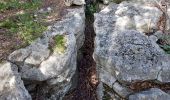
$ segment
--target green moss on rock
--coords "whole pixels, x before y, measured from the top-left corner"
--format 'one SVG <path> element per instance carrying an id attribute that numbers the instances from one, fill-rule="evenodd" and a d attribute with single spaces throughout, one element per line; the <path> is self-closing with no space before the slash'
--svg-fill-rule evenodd
<path id="1" fill-rule="evenodd" d="M 57 35 L 52 39 L 54 40 L 54 44 L 53 51 L 59 53 L 64 53 L 66 49 L 66 45 L 65 47 L 66 42 L 66 38 L 62 35 Z"/>

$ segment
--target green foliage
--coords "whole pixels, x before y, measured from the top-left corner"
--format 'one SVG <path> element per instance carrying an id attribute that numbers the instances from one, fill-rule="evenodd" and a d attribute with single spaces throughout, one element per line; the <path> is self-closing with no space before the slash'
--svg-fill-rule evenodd
<path id="1" fill-rule="evenodd" d="M 62 35 L 56 35 L 54 38 L 54 42 L 55 44 L 53 48 L 53 50 L 54 52 L 63 53 L 65 52 L 66 46 L 65 47 L 66 40 L 64 36 Z"/>
<path id="2" fill-rule="evenodd" d="M 121 3 L 122 1 L 126 1 L 124 0 L 113 0 L 111 1 L 118 4 Z"/>
<path id="3" fill-rule="evenodd" d="M 165 52 L 169 54 L 170 54 L 170 45 L 160 45 L 161 48 L 164 49 Z"/>
<path id="4" fill-rule="evenodd" d="M 46 27 L 39 23 L 34 21 L 33 16 L 33 15 L 29 13 L 25 13 L 25 14 L 18 15 L 14 17 L 12 17 L 4 21 L 0 22 L 0 26 L 1 28 L 5 28 L 9 30 L 9 32 L 11 35 L 16 34 L 17 34 L 23 39 L 26 44 L 29 44 L 37 38 L 41 36 L 42 32 L 46 30 Z"/>
<path id="5" fill-rule="evenodd" d="M 161 43 L 160 46 L 166 53 L 170 54 L 170 34 L 165 34 L 159 39 L 163 41 L 162 45 Z"/>
<path id="6" fill-rule="evenodd" d="M 30 10 L 34 10 L 38 8 L 41 4 L 42 0 L 32 0 L 32 2 L 21 2 L 18 0 L 7 0 L 9 1 L 4 2 L 6 1 L 1 2 L 0 0 L 0 12 L 3 12 L 7 10 L 18 9 L 28 10 L 26 9 Z"/>
<path id="7" fill-rule="evenodd" d="M 87 6 L 86 9 L 86 14 L 90 16 L 91 15 L 92 15 L 97 12 L 97 6 L 98 8 L 97 4 L 98 3 L 94 4 L 89 4 L 85 6 Z"/>

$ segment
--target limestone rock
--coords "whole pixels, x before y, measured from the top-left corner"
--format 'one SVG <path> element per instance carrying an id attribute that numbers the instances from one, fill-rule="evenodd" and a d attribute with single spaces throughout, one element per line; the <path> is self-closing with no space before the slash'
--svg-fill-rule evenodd
<path id="1" fill-rule="evenodd" d="M 64 0 L 65 2 L 66 7 L 67 6 L 71 6 L 72 4 L 79 5 L 84 5 L 85 4 L 85 0 Z"/>
<path id="2" fill-rule="evenodd" d="M 129 96 L 129 100 L 170 100 L 170 95 L 164 92 L 159 89 L 155 88 L 152 88 L 152 89 L 145 91 L 144 91 L 137 93 L 134 94 Z"/>
<path id="3" fill-rule="evenodd" d="M 156 42 L 160 37 L 162 33 L 160 31 L 157 25 L 159 19 L 162 15 L 162 12 L 157 8 L 153 6 L 149 6 L 143 5 L 139 3 L 127 2 L 123 2 L 119 4 L 112 4 L 112 3 L 100 12 L 95 14 L 95 18 L 94 27 L 96 35 L 95 40 L 95 48 L 93 56 L 98 68 L 99 77 L 102 83 L 106 84 L 118 94 L 124 98 L 134 92 L 128 88 L 127 85 L 135 82 L 142 81 L 146 81 L 151 80 L 163 83 L 167 83 L 170 82 L 170 56 L 165 53 L 159 46 Z M 153 33 L 153 35 L 148 36 L 144 33 Z M 159 100 L 165 100 L 163 99 L 156 99 Z M 131 99 L 134 100 L 136 99 Z M 143 99 L 138 99 L 141 100 Z"/>
<path id="4" fill-rule="evenodd" d="M 157 79 L 157 76 L 160 71 L 163 67 L 169 68 L 169 64 L 163 64 L 162 59 L 163 57 L 167 60 L 163 50 L 154 42 L 147 37 L 149 36 L 143 35 L 145 34 L 140 32 L 146 32 L 145 27 L 143 31 L 142 31 L 138 28 L 143 28 L 137 26 L 141 22 L 137 23 L 133 22 L 133 19 L 135 19 L 135 16 L 141 16 L 141 17 L 143 21 L 140 21 L 145 23 L 145 18 L 150 18 L 153 20 L 152 26 L 156 27 L 156 25 L 155 25 L 157 21 L 155 17 L 149 13 L 153 10 L 155 14 L 161 12 L 157 9 L 153 7 L 154 8 L 144 8 L 139 6 L 137 7 L 133 5 L 130 3 L 123 3 L 119 5 L 113 4 L 110 5 L 99 13 L 95 15 L 95 23 L 94 23 L 96 35 L 95 41 L 95 45 L 94 58 L 97 64 L 97 65 L 102 66 L 101 69 L 103 69 L 108 72 L 112 75 L 114 74 L 118 80 L 123 82 L 127 82 L 129 83 L 133 81 L 137 81 L 142 80 L 140 81 L 149 80 L 153 80 Z M 142 16 L 147 15 L 145 14 L 149 14 L 147 17 Z M 117 9 L 116 11 L 114 10 Z"/>
<path id="5" fill-rule="evenodd" d="M 7 62 L 3 62 L 5 63 L 1 63 L 0 66 L 0 72 L 1 70 L 0 77 L 0 81 L 1 79 L 0 84 L 1 84 L 0 87 L 0 100 L 32 100 L 31 97 L 28 92 L 25 88 L 22 80 L 21 79 L 21 78 L 17 70 L 17 68 L 14 64 Z"/>
<path id="6" fill-rule="evenodd" d="M 121 85 L 117 82 L 115 83 L 114 83 L 112 88 L 113 88 L 114 91 L 122 97 L 125 98 L 131 94 L 132 92 L 133 94 L 133 91 L 126 87 Z"/>
<path id="7" fill-rule="evenodd" d="M 59 98 L 56 100 L 60 100 L 69 89 L 70 88 L 72 84 L 71 80 L 76 71 L 77 51 L 83 45 L 84 39 L 85 17 L 84 11 L 84 7 L 77 7 L 79 8 L 69 9 L 67 10 L 68 14 L 65 15 L 62 20 L 55 23 L 48 31 L 44 33 L 42 37 L 37 39 L 35 42 L 25 48 L 20 49 L 13 52 L 9 57 L 9 61 L 10 61 L 17 64 L 19 68 L 19 74 L 20 72 L 22 78 L 28 81 L 32 81 L 45 82 L 46 86 L 40 88 L 45 88 L 44 92 L 45 91 L 48 91 L 47 92 L 52 90 L 51 88 L 53 87 L 53 92 L 51 93 L 49 98 Z M 60 41 L 64 42 L 58 46 L 57 43 L 60 43 Z"/>

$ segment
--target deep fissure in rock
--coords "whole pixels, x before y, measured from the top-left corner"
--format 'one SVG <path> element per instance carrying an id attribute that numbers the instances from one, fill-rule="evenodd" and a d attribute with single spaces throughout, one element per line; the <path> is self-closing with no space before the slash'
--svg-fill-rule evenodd
<path id="1" fill-rule="evenodd" d="M 96 89 L 98 82 L 96 74 L 96 66 L 92 56 L 93 55 L 94 47 L 94 40 L 95 34 L 93 26 L 94 19 L 93 15 L 87 15 L 86 13 L 86 20 L 85 35 L 85 40 L 84 44 L 80 50 L 82 55 L 83 56 L 79 59 L 77 67 L 78 69 L 78 82 L 77 87 L 75 91 L 75 97 L 74 95 L 73 100 L 97 100 Z"/>

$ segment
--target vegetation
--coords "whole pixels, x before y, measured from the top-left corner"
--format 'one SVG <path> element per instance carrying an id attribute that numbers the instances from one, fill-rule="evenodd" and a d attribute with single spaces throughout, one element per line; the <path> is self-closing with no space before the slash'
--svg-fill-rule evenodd
<path id="1" fill-rule="evenodd" d="M 46 30 L 46 27 L 37 22 L 34 21 L 33 15 L 29 13 L 25 13 L 25 14 L 16 15 L 15 17 L 10 17 L 12 18 L 7 19 L 4 21 L 0 22 L 0 27 L 5 28 L 9 30 L 9 33 L 10 35 L 17 34 L 23 39 L 25 43 L 29 44 L 38 37 L 40 37 L 43 31 Z"/>
<path id="2" fill-rule="evenodd" d="M 86 15 L 89 15 L 90 16 L 97 12 L 98 6 L 98 4 L 96 3 L 92 3 L 87 5 L 85 6 L 87 6 L 86 9 Z"/>
<path id="3" fill-rule="evenodd" d="M 163 50 L 168 54 L 170 54 L 170 35 L 168 33 L 167 35 L 163 35 L 162 38 L 159 39 L 159 43 L 158 43 Z"/>
<path id="4" fill-rule="evenodd" d="M 30 2 L 21 2 L 21 0 L 4 0 L 0 1 L 0 12 L 3 12 L 7 10 L 11 10 L 15 9 L 15 10 L 19 9 L 26 10 L 34 10 L 38 8 L 41 4 L 41 0 L 33 0 Z"/>
<path id="5" fill-rule="evenodd" d="M 65 43 L 66 45 L 66 40 L 64 36 L 62 35 L 56 35 L 54 38 L 54 45 L 53 50 L 54 52 L 63 53 L 65 52 L 66 48 Z"/>
<path id="6" fill-rule="evenodd" d="M 41 0 L 32 0 L 32 2 L 21 2 L 21 0 L 8 0 L 6 1 L 0 1 L 0 11 L 1 13 L 10 11 L 14 11 L 16 10 L 20 12 L 22 11 L 22 13 L 17 14 L 17 13 L 4 19 L 0 21 L 0 28 L 7 30 L 7 33 L 4 34 L 8 35 L 12 35 L 11 36 L 18 34 L 17 35 L 23 40 L 24 44 L 29 44 L 36 39 L 36 38 L 41 36 L 42 32 L 46 30 L 46 26 L 45 26 L 40 23 L 36 21 L 35 22 L 34 14 L 33 16 L 34 10 L 35 10 L 39 8 L 41 4 Z"/>

